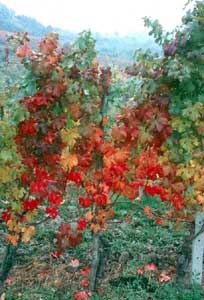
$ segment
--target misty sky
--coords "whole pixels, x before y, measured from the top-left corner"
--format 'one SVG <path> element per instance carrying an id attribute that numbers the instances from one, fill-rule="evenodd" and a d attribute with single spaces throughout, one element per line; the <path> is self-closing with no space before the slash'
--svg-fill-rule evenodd
<path id="1" fill-rule="evenodd" d="M 129 32 L 133 32 L 144 31 L 143 20 L 141 19 L 145 16 L 149 16 L 154 19 L 159 19 L 160 22 L 166 30 L 170 30 L 180 23 L 181 18 L 184 13 L 183 8 L 187 0 L 0 0 L 3 3 L 13 10 L 18 14 L 23 14 L 35 18 L 43 24 L 46 25 L 50 25 L 64 29 L 77 31 L 78 32 L 87 29 L 103 33 L 112 33 L 117 32 L 121 34 L 125 34 Z"/>

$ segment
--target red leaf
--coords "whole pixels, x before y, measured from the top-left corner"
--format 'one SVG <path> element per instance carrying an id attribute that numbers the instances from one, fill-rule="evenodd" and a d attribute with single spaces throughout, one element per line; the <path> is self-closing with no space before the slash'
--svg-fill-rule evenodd
<path id="1" fill-rule="evenodd" d="M 144 213 L 149 217 L 153 216 L 152 215 L 152 212 L 150 207 L 149 206 L 145 206 L 143 209 Z"/>
<path id="2" fill-rule="evenodd" d="M 145 270 L 153 271 L 157 270 L 157 268 L 155 264 L 153 263 L 149 264 L 145 264 L 144 267 Z"/>
<path id="3" fill-rule="evenodd" d="M 162 226 L 167 226 L 167 221 L 166 220 L 161 218 L 162 217 L 156 217 L 155 219 L 155 223 Z"/>
<path id="4" fill-rule="evenodd" d="M 137 274 L 139 275 L 143 275 L 144 273 L 144 269 L 140 268 L 138 269 L 137 270 Z"/>
<path id="5" fill-rule="evenodd" d="M 90 283 L 90 281 L 86 279 L 84 281 L 83 279 L 80 283 L 80 286 L 84 287 L 88 287 Z"/>
<path id="6" fill-rule="evenodd" d="M 92 202 L 92 199 L 89 198 L 79 197 L 79 204 L 83 207 L 85 208 L 89 208 Z"/>
<path id="7" fill-rule="evenodd" d="M 109 203 L 107 195 L 103 194 L 98 194 L 94 196 L 94 202 L 95 202 L 97 206 L 105 206 Z"/>
<path id="8" fill-rule="evenodd" d="M 81 232 L 77 232 L 79 233 L 73 234 L 67 237 L 68 241 L 69 242 L 71 246 L 75 247 L 80 244 L 83 240 L 83 236 Z"/>
<path id="9" fill-rule="evenodd" d="M 85 219 L 81 218 L 83 219 L 79 219 L 78 224 L 77 230 L 82 231 L 85 229 L 87 224 Z"/>
<path id="10" fill-rule="evenodd" d="M 16 54 L 19 58 L 23 58 L 27 55 L 31 54 L 32 51 L 31 50 L 27 45 L 26 43 L 25 45 L 22 46 L 24 47 L 21 47 L 17 48 L 16 53 Z"/>
<path id="11" fill-rule="evenodd" d="M 54 259 L 55 257 L 55 259 L 60 257 L 61 255 L 61 253 L 60 252 L 56 252 L 56 253 L 51 252 L 50 254 Z"/>
<path id="12" fill-rule="evenodd" d="M 170 200 L 178 211 L 181 210 L 184 204 L 184 200 L 182 196 L 179 194 L 174 194 L 171 199 L 172 200 Z"/>
<path id="13" fill-rule="evenodd" d="M 171 280 L 171 277 L 166 274 L 166 271 L 162 271 L 159 278 L 159 282 L 163 283 L 161 282 L 167 282 Z"/>
<path id="14" fill-rule="evenodd" d="M 77 259 L 71 259 L 70 264 L 69 262 L 69 266 L 74 267 L 72 268 L 76 268 L 79 267 L 80 263 L 81 262 Z"/>
<path id="15" fill-rule="evenodd" d="M 91 292 L 83 291 L 79 291 L 81 292 L 75 292 L 74 294 L 74 298 L 77 300 L 85 300 L 89 297 L 91 296 Z"/>
<path id="16" fill-rule="evenodd" d="M 91 270 L 91 267 L 88 266 L 84 268 L 81 270 L 81 275 L 84 276 L 88 276 Z"/>
<path id="17" fill-rule="evenodd" d="M 131 221 L 131 217 L 130 216 L 126 216 L 125 221 L 128 223 L 132 222 Z"/>
<path id="18" fill-rule="evenodd" d="M 26 210 L 30 210 L 31 212 L 37 209 L 38 209 L 38 204 L 36 200 L 34 199 L 32 200 L 25 200 L 23 204 L 24 209 Z"/>
<path id="19" fill-rule="evenodd" d="M 48 274 L 48 271 L 42 271 L 38 273 L 40 274 L 38 275 L 42 275 L 43 276 Z"/>
<path id="20" fill-rule="evenodd" d="M 5 222 L 9 221 L 11 217 L 11 213 L 6 213 L 8 212 L 4 211 L 2 213 L 2 220 Z"/>
<path id="21" fill-rule="evenodd" d="M 62 197 L 60 193 L 53 190 L 51 190 L 48 196 L 48 200 L 50 204 L 57 205 L 55 206 L 59 207 L 63 201 Z"/>
<path id="22" fill-rule="evenodd" d="M 78 185 L 82 183 L 83 181 L 82 177 L 80 172 L 70 172 L 69 174 L 68 172 L 67 179 L 71 181 L 72 181 L 76 184 Z"/>
<path id="23" fill-rule="evenodd" d="M 50 208 L 47 207 L 46 209 L 46 213 L 50 215 L 53 219 L 57 217 L 58 213 L 57 208 L 54 207 Z"/>
<path id="24" fill-rule="evenodd" d="M 8 277 L 5 281 L 5 283 L 9 285 L 13 283 L 14 279 L 13 277 Z"/>

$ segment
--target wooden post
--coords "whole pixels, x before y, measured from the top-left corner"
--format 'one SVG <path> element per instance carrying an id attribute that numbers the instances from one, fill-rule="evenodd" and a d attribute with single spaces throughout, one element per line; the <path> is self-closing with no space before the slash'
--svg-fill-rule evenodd
<path id="1" fill-rule="evenodd" d="M 193 241 L 192 250 L 192 272 L 191 281 L 194 285 L 195 283 L 201 285 L 202 281 L 203 262 L 204 246 L 204 232 L 202 232 L 202 229 L 204 225 L 204 212 L 197 212 L 195 218 L 195 235 L 198 234 Z M 201 232 L 199 235 L 198 232 L 201 231 Z"/>

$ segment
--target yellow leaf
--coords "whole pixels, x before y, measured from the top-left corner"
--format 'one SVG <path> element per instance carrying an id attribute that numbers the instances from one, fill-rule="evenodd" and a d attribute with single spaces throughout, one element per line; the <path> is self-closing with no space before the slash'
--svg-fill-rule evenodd
<path id="1" fill-rule="evenodd" d="M 80 135 L 77 128 L 72 128 L 68 129 L 65 129 L 61 130 L 61 134 L 62 140 L 65 144 L 71 148 L 75 145 L 77 139 L 80 138 Z"/>
<path id="2" fill-rule="evenodd" d="M 9 231 L 13 231 L 14 228 L 16 228 L 17 224 L 15 220 L 9 220 L 8 219 L 7 226 L 9 230 Z"/>
<path id="3" fill-rule="evenodd" d="M 25 189 L 23 188 L 15 187 L 14 186 L 11 190 L 13 197 L 17 200 L 19 200 L 23 198 L 25 191 Z"/>
<path id="4" fill-rule="evenodd" d="M 175 223 L 177 224 L 173 227 L 176 232 L 177 230 L 177 232 L 182 230 L 183 229 L 183 225 L 180 221 L 179 223 Z"/>
<path id="5" fill-rule="evenodd" d="M 198 194 L 197 199 L 199 205 L 203 205 L 204 203 L 204 196 L 203 195 L 199 195 Z"/>
<path id="6" fill-rule="evenodd" d="M 33 221 L 33 219 L 37 212 L 37 210 L 32 212 L 27 212 L 25 215 L 26 221 L 29 223 Z"/>
<path id="7" fill-rule="evenodd" d="M 30 226 L 27 228 L 23 228 L 22 242 L 23 241 L 25 243 L 29 242 L 31 238 L 35 233 L 35 228 L 34 226 Z"/>
<path id="8" fill-rule="evenodd" d="M 204 175 L 202 176 L 197 176 L 197 173 L 196 176 L 194 178 L 194 183 L 193 185 L 194 189 L 202 191 L 204 190 L 204 184 L 203 186 L 204 179 Z"/>
<path id="9" fill-rule="evenodd" d="M 5 183 L 11 182 L 13 180 L 12 175 L 12 169 L 10 167 L 6 166 L 2 168 L 1 166 L 0 171 L 0 182 Z"/>
<path id="10" fill-rule="evenodd" d="M 75 126 L 79 126 L 80 124 L 80 119 L 76 121 L 73 121 L 74 125 Z"/>

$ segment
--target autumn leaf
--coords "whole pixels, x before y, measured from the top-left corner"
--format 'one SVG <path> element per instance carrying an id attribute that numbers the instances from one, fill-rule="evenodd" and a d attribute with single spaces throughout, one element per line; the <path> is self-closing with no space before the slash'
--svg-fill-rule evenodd
<path id="1" fill-rule="evenodd" d="M 62 129 L 61 132 L 62 141 L 69 147 L 72 148 L 75 144 L 77 139 L 80 138 L 80 135 L 77 128 L 70 128 L 68 129 Z"/>
<path id="2" fill-rule="evenodd" d="M 93 215 L 91 211 L 87 212 L 85 215 L 85 219 L 89 222 L 91 222 L 92 221 L 94 216 Z"/>
<path id="3" fill-rule="evenodd" d="M 125 223 L 130 223 L 131 221 L 131 217 L 130 216 L 126 216 L 125 221 L 127 222 Z"/>
<path id="4" fill-rule="evenodd" d="M 51 252 L 50 254 L 51 256 L 52 257 L 56 259 L 60 258 L 61 254 L 60 252 L 56 252 L 56 253 Z"/>
<path id="5" fill-rule="evenodd" d="M 114 154 L 114 158 L 115 162 L 125 162 L 130 156 L 130 152 L 125 149 L 117 149 L 117 151 L 115 155 Z"/>
<path id="6" fill-rule="evenodd" d="M 74 298 L 77 300 L 85 300 L 91 296 L 91 292 L 83 291 L 79 291 L 81 292 L 75 292 L 74 294 Z"/>
<path id="7" fill-rule="evenodd" d="M 164 219 L 160 217 L 156 217 L 155 219 L 155 223 L 164 227 L 167 226 L 167 221 Z"/>
<path id="8" fill-rule="evenodd" d="M 67 239 L 69 243 L 72 247 L 75 247 L 81 243 L 82 243 L 83 239 L 83 235 L 80 231 L 76 233 L 68 236 Z"/>
<path id="9" fill-rule="evenodd" d="M 104 116 L 102 122 L 103 122 L 103 126 L 106 126 L 107 125 L 109 121 L 109 117 L 108 116 Z"/>
<path id="10" fill-rule="evenodd" d="M 121 141 L 121 140 L 126 138 L 127 136 L 127 129 L 124 125 L 123 127 L 113 127 L 112 130 L 112 135 L 113 139 L 115 139 L 117 141 Z"/>
<path id="11" fill-rule="evenodd" d="M 62 166 L 65 170 L 69 169 L 70 171 L 74 166 L 75 168 L 78 164 L 78 159 L 76 154 L 65 153 L 67 152 L 65 151 L 63 151 L 61 156 L 61 160 L 60 162 Z"/>
<path id="12" fill-rule="evenodd" d="M 145 264 L 144 266 L 144 269 L 149 271 L 153 271 L 157 270 L 157 266 L 153 263 L 149 264 Z"/>
<path id="13" fill-rule="evenodd" d="M 168 125 L 168 119 L 161 114 L 157 115 L 157 118 L 152 121 L 150 128 L 150 130 L 155 130 L 159 132 L 159 133 L 163 131 L 162 130 Z"/>
<path id="14" fill-rule="evenodd" d="M 0 182 L 5 183 L 11 182 L 13 180 L 12 175 L 13 171 L 10 167 L 4 166 L 6 167 L 1 167 L 0 170 Z"/>
<path id="15" fill-rule="evenodd" d="M 16 49 L 16 54 L 19 58 L 23 58 L 27 55 L 31 54 L 32 52 L 32 50 L 27 46 L 29 45 L 25 44 L 23 46 Z"/>
<path id="16" fill-rule="evenodd" d="M 98 216 L 96 218 L 97 221 L 102 223 L 106 223 L 108 219 L 112 218 L 114 215 L 114 210 L 112 209 L 107 210 L 103 209 L 99 209 L 101 210 L 98 210 Z"/>
<path id="17" fill-rule="evenodd" d="M 80 264 L 80 261 L 77 259 L 71 259 L 70 264 L 69 262 L 69 266 L 73 267 L 74 268 L 78 268 Z"/>
<path id="18" fill-rule="evenodd" d="M 22 199 L 25 193 L 25 189 L 24 188 L 14 187 L 11 189 L 12 193 L 12 194 L 16 200 Z"/>
<path id="19" fill-rule="evenodd" d="M 113 153 L 109 152 L 105 155 L 104 154 L 103 160 L 104 168 L 110 168 L 113 163 L 118 164 L 116 163 L 126 162 L 130 156 L 130 152 L 125 149 L 118 149 L 120 148 L 116 149 L 115 150 Z"/>
<path id="20" fill-rule="evenodd" d="M 80 272 L 82 276 L 88 276 L 90 274 L 91 268 L 92 267 L 86 266 L 88 267 L 84 267 L 81 271 L 82 272 Z"/>
<path id="21" fill-rule="evenodd" d="M 95 224 L 93 222 L 90 226 L 90 229 L 95 233 L 99 232 L 101 230 L 101 226 L 99 224 Z"/>
<path id="22" fill-rule="evenodd" d="M 167 275 L 166 271 L 162 271 L 159 278 L 159 282 L 163 283 L 161 282 L 167 282 L 171 280 L 171 277 L 168 275 Z"/>
<path id="23" fill-rule="evenodd" d="M 143 275 L 144 273 L 144 269 L 140 268 L 137 269 L 137 274 L 139 275 Z"/>
<path id="24" fill-rule="evenodd" d="M 80 286 L 83 287 L 88 287 L 90 283 L 89 280 L 85 279 L 86 280 L 82 280 L 80 283 Z"/>
<path id="25" fill-rule="evenodd" d="M 6 284 L 9 285 L 13 283 L 14 282 L 14 278 L 12 277 L 8 277 L 5 281 Z M 0 299 L 1 300 L 1 297 Z"/>
<path id="26" fill-rule="evenodd" d="M 182 115 L 187 118 L 188 118 L 193 121 L 195 122 L 197 120 L 201 117 L 204 110 L 204 106 L 203 103 L 199 102 L 195 103 L 194 105 L 190 105 L 182 111 Z"/>
<path id="27" fill-rule="evenodd" d="M 8 241 L 15 247 L 18 245 L 19 235 L 14 235 L 8 234 L 5 236 Z"/>
<path id="28" fill-rule="evenodd" d="M 93 201 L 92 200 L 92 199 L 85 197 L 87 198 L 83 197 L 79 197 L 79 203 L 82 207 L 87 208 L 89 208 Z"/>
<path id="29" fill-rule="evenodd" d="M 13 231 L 15 228 L 16 233 L 17 231 L 17 227 L 18 229 L 18 233 L 20 233 L 20 228 L 19 230 L 18 225 L 16 221 L 14 220 L 10 220 L 12 219 L 8 220 L 7 225 L 7 226 L 9 230 L 9 231 Z"/>
<path id="30" fill-rule="evenodd" d="M 77 230 L 82 231 L 86 228 L 87 224 L 85 219 L 82 218 L 78 220 L 78 223 Z"/>
<path id="31" fill-rule="evenodd" d="M 80 103 L 75 103 L 77 104 L 73 104 L 69 105 L 69 112 L 72 118 L 76 119 L 80 118 L 82 113 L 81 114 L 80 107 Z"/>
<path id="32" fill-rule="evenodd" d="M 141 143 L 141 144 L 145 145 L 143 144 L 148 143 L 153 139 L 153 137 L 146 128 L 145 126 L 140 126 L 139 129 L 139 134 L 138 132 L 139 139 Z"/>
<path id="33" fill-rule="evenodd" d="M 23 232 L 22 230 L 23 233 L 22 238 L 21 238 L 24 243 L 25 243 L 29 242 L 31 238 L 35 233 L 35 227 L 33 226 L 29 226 L 28 228 L 24 228 Z"/>
<path id="34" fill-rule="evenodd" d="M 149 206 L 145 206 L 143 209 L 144 213 L 149 217 L 152 217 L 152 212 L 150 207 Z"/>

